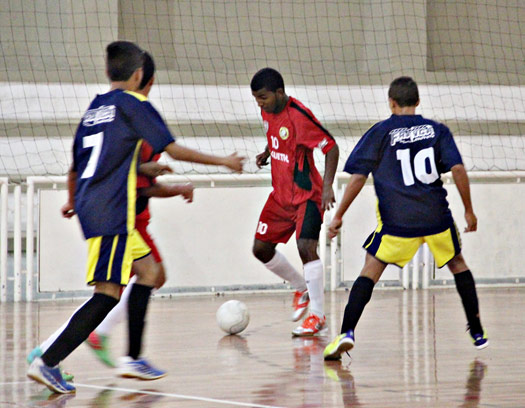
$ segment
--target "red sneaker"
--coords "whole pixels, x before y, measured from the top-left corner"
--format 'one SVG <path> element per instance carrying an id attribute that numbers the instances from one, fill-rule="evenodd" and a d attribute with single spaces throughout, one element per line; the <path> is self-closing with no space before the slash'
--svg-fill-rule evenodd
<path id="1" fill-rule="evenodd" d="M 297 321 L 301 319 L 307 311 L 310 299 L 307 290 L 301 291 L 296 291 L 294 295 L 293 302 L 293 308 L 294 310 L 292 316 L 292 321 Z"/>
<path id="2" fill-rule="evenodd" d="M 326 317 L 320 317 L 316 315 L 310 314 L 303 322 L 303 323 L 292 331 L 293 336 L 302 337 L 322 335 L 325 331 Z"/>

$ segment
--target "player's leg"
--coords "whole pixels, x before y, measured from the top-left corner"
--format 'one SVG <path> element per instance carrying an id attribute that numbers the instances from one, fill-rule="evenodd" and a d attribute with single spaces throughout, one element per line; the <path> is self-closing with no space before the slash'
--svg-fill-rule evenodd
<path id="1" fill-rule="evenodd" d="M 142 345 L 142 340 L 145 323 L 145 318 L 151 293 L 157 281 L 158 275 L 158 265 L 151 254 L 142 258 L 137 256 L 133 264 L 133 268 L 134 272 L 137 276 L 137 280 L 132 286 L 128 301 L 128 317 L 129 347 L 127 356 L 120 358 L 118 366 L 118 375 L 125 377 L 130 377 L 148 380 L 158 379 L 166 375 L 164 371 L 154 368 L 145 358 L 141 357 Z M 136 233 L 134 242 L 136 246 L 135 252 L 138 256 L 144 247 L 149 248 L 140 235 Z"/>
<path id="2" fill-rule="evenodd" d="M 355 341 L 354 331 L 365 307 L 371 298 L 374 287 L 388 264 L 394 264 L 401 267 L 407 264 L 417 251 L 423 240 L 422 238 L 407 238 L 388 235 L 379 228 L 368 237 L 363 246 L 367 252 L 365 259 L 365 264 L 359 276 L 353 284 L 345 310 L 340 334 L 325 348 L 324 355 L 326 360 L 340 359 L 342 353 L 353 348 Z"/>
<path id="3" fill-rule="evenodd" d="M 488 339 L 480 321 L 479 306 L 475 282 L 473 276 L 466 263 L 461 253 L 461 243 L 456 226 L 453 224 L 450 228 L 441 233 L 425 237 L 425 240 L 434 256 L 438 267 L 440 268 L 447 265 L 454 276 L 456 287 L 462 301 L 468 323 L 470 335 L 476 348 L 483 349 L 489 345 Z"/>
<path id="4" fill-rule="evenodd" d="M 326 319 L 324 313 L 324 293 L 323 264 L 319 257 L 317 252 L 318 242 L 322 221 L 322 214 L 319 204 L 312 201 L 307 201 L 297 208 L 296 227 L 297 245 L 299 253 L 303 263 L 304 276 L 308 291 L 310 300 L 310 313 L 300 326 L 296 327 L 291 333 L 295 336 L 313 336 L 321 334 L 326 324 Z"/>
<path id="5" fill-rule="evenodd" d="M 130 280 L 128 284 L 123 291 L 119 302 L 111 311 L 100 324 L 88 337 L 85 344 L 93 351 L 95 355 L 101 362 L 110 367 L 116 367 L 116 364 L 110 353 L 109 337 L 114 328 L 119 324 L 127 317 L 128 309 L 128 299 L 133 285 L 138 277 L 134 276 Z"/>
<path id="6" fill-rule="evenodd" d="M 260 216 L 254 241 L 253 250 L 254 256 L 265 265 L 265 267 L 284 280 L 290 283 L 295 290 L 293 302 L 293 308 L 292 321 L 298 321 L 306 311 L 308 307 L 309 299 L 305 279 L 290 263 L 283 254 L 276 249 L 276 244 L 287 242 L 295 229 L 295 224 L 291 218 L 290 213 L 281 208 L 270 195 Z"/>
<path id="7" fill-rule="evenodd" d="M 75 392 L 74 387 L 66 383 L 59 374 L 58 363 L 64 359 L 84 341 L 118 302 L 120 295 L 121 286 L 128 283 L 132 260 L 131 248 L 128 234 L 102 237 L 95 237 L 88 240 L 88 254 L 87 283 L 95 286 L 94 295 L 71 318 L 68 325 L 56 340 L 42 356 L 34 360 L 28 371 L 28 376 L 44 384 L 53 391 L 61 393 Z"/>

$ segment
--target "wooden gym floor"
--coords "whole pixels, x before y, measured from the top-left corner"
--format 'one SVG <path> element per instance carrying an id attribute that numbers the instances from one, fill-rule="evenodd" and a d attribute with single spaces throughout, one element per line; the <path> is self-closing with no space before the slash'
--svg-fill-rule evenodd
<path id="1" fill-rule="evenodd" d="M 29 351 L 65 321 L 80 302 L 72 301 L 8 304 L 0 304 L 0 407 L 182 407 L 280 407 L 309 408 L 324 407 L 525 407 L 525 287 L 479 289 L 482 319 L 492 343 L 486 350 L 476 351 L 465 333 L 465 319 L 458 295 L 453 288 L 422 291 L 376 290 L 357 327 L 355 349 L 339 363 L 324 363 L 322 356 L 323 347 L 338 332 L 348 292 L 326 294 L 326 308 L 329 330 L 328 337 L 311 339 L 292 339 L 290 332 L 295 324 L 288 320 L 292 293 L 241 294 L 219 296 L 175 297 L 171 299 L 154 299 L 151 304 L 145 338 L 145 355 L 160 368 L 168 370 L 167 378 L 150 382 L 117 378 L 110 369 L 100 364 L 83 344 L 61 366 L 75 374 L 76 395 L 56 395 L 27 379 L 25 358 Z M 233 298 L 244 301 L 250 310 L 251 321 L 247 329 L 238 336 L 224 336 L 215 323 L 215 311 L 223 301 Z M 112 336 L 112 351 L 116 357 L 126 350 L 125 324 L 120 326 Z"/>

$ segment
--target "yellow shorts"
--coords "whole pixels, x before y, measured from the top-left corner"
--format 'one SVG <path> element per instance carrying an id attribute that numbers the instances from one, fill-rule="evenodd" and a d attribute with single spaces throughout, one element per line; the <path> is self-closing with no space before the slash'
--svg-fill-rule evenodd
<path id="1" fill-rule="evenodd" d="M 142 238 L 138 232 L 134 229 L 130 234 L 123 234 L 111 236 L 104 236 L 94 237 L 87 240 L 88 246 L 88 251 L 87 272 L 86 281 L 88 285 L 93 285 L 97 282 L 112 282 L 121 285 L 126 285 L 129 280 L 133 261 L 147 256 L 151 251 L 149 247 Z"/>
<path id="2" fill-rule="evenodd" d="M 363 245 L 366 251 L 381 261 L 388 264 L 394 264 L 400 267 L 405 266 L 413 257 L 421 245 L 426 242 L 436 261 L 438 267 L 440 268 L 447 264 L 449 261 L 461 252 L 461 239 L 454 223 L 451 227 L 444 231 L 436 234 L 426 236 L 409 238 L 384 234 L 380 228 L 370 235 Z"/>

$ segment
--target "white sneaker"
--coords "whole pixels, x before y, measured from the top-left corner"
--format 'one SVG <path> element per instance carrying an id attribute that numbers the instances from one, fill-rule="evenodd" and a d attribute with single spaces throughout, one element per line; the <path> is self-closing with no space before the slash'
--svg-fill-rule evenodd
<path id="1" fill-rule="evenodd" d="M 136 378 L 144 380 L 153 380 L 161 378 L 166 376 L 166 372 L 155 368 L 148 362 L 143 358 L 135 360 L 128 356 L 120 357 L 117 368 L 117 374 L 122 377 L 131 378 Z"/>

